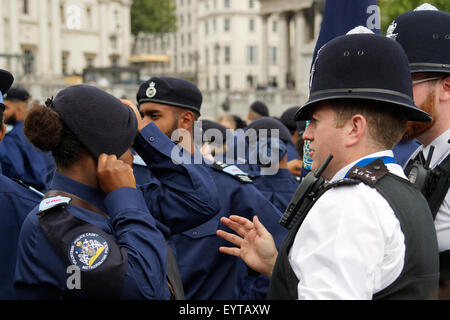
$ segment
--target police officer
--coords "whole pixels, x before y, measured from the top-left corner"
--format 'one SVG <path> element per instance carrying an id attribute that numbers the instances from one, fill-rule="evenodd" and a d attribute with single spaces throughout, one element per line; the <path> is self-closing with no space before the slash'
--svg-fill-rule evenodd
<path id="1" fill-rule="evenodd" d="M 194 146 L 194 139 L 194 122 L 199 117 L 202 100 L 202 95 L 198 88 L 190 82 L 182 79 L 166 77 L 153 77 L 141 85 L 137 94 L 139 109 L 144 118 L 144 122 L 151 122 L 156 125 L 169 137 L 176 141 L 187 153 L 189 158 L 199 156 L 199 162 L 196 166 L 207 168 L 219 192 L 220 212 L 204 224 L 186 231 L 172 234 L 171 241 L 176 249 L 176 256 L 187 299 L 232 299 L 236 297 L 235 293 L 238 277 L 243 277 L 247 274 L 241 272 L 242 266 L 237 259 L 219 253 L 218 248 L 225 242 L 215 235 L 221 217 L 227 217 L 232 213 L 238 212 L 250 218 L 257 214 L 265 221 L 273 232 L 279 244 L 286 232 L 278 223 L 281 214 L 255 187 L 247 175 L 235 166 L 219 162 L 211 164 L 205 164 L 203 159 Z"/>
<path id="2" fill-rule="evenodd" d="M 11 131 L 9 131 L 0 147 L 0 158 L 3 174 L 13 179 L 17 179 L 21 180 L 26 184 L 45 192 L 52 177 L 55 169 L 55 165 L 50 153 L 44 153 L 36 149 L 26 138 L 23 133 L 23 123 L 27 113 L 28 102 L 30 98 L 30 94 L 24 88 L 11 88 L 4 94 L 5 105 L 6 107 L 4 117 L 5 123 L 11 126 Z"/>
<path id="3" fill-rule="evenodd" d="M 405 139 L 417 138 L 421 144 L 411 156 L 405 167 L 405 172 L 409 174 L 416 158 L 421 152 L 426 160 L 431 154 L 429 168 L 440 174 L 434 176 L 436 180 L 425 193 L 431 208 L 434 219 L 440 253 L 441 297 L 446 299 L 450 298 L 450 194 L 448 190 L 450 182 L 450 144 L 450 14 L 439 10 L 428 4 L 424 4 L 413 11 L 407 12 L 396 18 L 389 27 L 387 36 L 396 40 L 404 49 L 408 57 L 412 79 L 414 99 L 417 106 L 428 113 L 433 117 L 433 121 L 429 123 L 409 122 L 407 128 Z M 430 153 L 433 147 L 435 152 Z"/>
<path id="4" fill-rule="evenodd" d="M 407 58 L 399 44 L 383 36 L 374 34 L 366 28 L 359 27 L 348 34 L 331 40 L 320 51 L 313 67 L 309 101 L 297 112 L 296 119 L 311 120 L 302 138 L 311 141 L 312 170 L 318 170 L 328 182 L 320 187 L 320 179 L 312 175 L 302 181 L 319 183 L 313 194 L 308 194 L 303 198 L 309 205 L 301 211 L 279 251 L 275 249 L 270 235 L 257 218 L 250 221 L 237 216 L 221 219 L 225 224 L 237 232 L 239 236 L 218 231 L 219 235 L 236 244 L 238 248 L 221 248 L 222 252 L 242 257 L 253 268 L 271 277 L 268 299 L 427 299 L 437 294 L 439 273 L 438 250 L 433 223 L 427 203 L 419 191 L 410 185 L 400 166 L 395 163 L 391 149 L 402 137 L 407 120 L 430 121 L 431 117 L 414 105 Z"/>
<path id="5" fill-rule="evenodd" d="M 0 300 L 11 299 L 15 299 L 13 283 L 14 277 L 14 272 L 17 255 L 17 242 L 22 223 L 29 211 L 39 203 L 40 197 L 34 193 L 26 189 L 2 174 L 0 169 L 0 204 L 2 215 L 0 223 L 0 243 L 2 243 L 0 250 L 0 259 L 2 262 L 0 265 L 0 291 Z M 2 92 L 7 92 L 13 81 L 13 77 L 7 70 L 0 70 L 0 145 L 6 131 L 6 127 L 3 122 L 3 116 L 4 106 L 2 96 Z"/>
<path id="6" fill-rule="evenodd" d="M 25 134 L 32 143 L 41 149 L 52 151 L 58 170 L 51 184 L 51 189 L 39 206 L 30 213 L 24 223 L 19 241 L 19 253 L 16 267 L 15 282 L 18 297 L 28 299 L 92 298 L 161 299 L 176 298 L 182 291 L 176 278 L 177 268 L 168 249 L 162 232 L 168 232 L 173 221 L 180 220 L 181 227 L 190 227 L 193 219 L 201 222 L 208 218 L 209 206 L 205 212 L 198 212 L 198 202 L 190 198 L 199 190 L 195 190 L 184 166 L 175 166 L 165 152 L 173 146 L 165 136 L 146 136 L 147 132 L 140 120 L 139 113 L 122 104 L 119 100 L 97 88 L 78 84 L 60 91 L 53 101 L 47 100 L 47 107 L 39 106 L 31 110 L 24 124 Z M 132 169 L 132 156 L 130 148 L 134 141 L 135 150 L 144 150 L 141 154 L 143 159 L 154 161 L 172 182 L 169 188 L 161 182 L 137 189 Z M 176 206 L 186 206 L 185 210 L 175 212 L 169 216 Z M 215 198 L 214 189 L 197 181 L 197 186 L 209 188 Z M 191 214 L 190 222 L 183 221 Z M 102 116 L 108 114 L 107 120 Z M 215 205 L 211 198 L 211 206 Z"/>

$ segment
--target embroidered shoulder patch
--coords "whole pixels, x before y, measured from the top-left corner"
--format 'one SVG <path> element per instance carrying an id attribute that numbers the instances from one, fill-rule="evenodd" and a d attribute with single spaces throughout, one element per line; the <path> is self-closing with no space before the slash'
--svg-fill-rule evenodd
<path id="1" fill-rule="evenodd" d="M 381 159 L 377 159 L 365 167 L 355 166 L 349 171 L 347 177 L 351 179 L 357 179 L 374 188 L 378 180 L 385 176 L 388 172 L 387 168 Z"/>
<path id="2" fill-rule="evenodd" d="M 48 198 L 42 200 L 39 206 L 39 212 L 42 212 L 55 207 L 64 206 L 68 205 L 72 199 L 68 197 L 58 196 L 54 197 Z"/>
<path id="3" fill-rule="evenodd" d="M 253 183 L 253 182 L 250 178 L 247 173 L 244 172 L 236 166 L 234 165 L 229 165 L 219 161 L 214 163 L 213 168 L 219 171 L 225 172 L 226 173 L 234 177 L 240 181 L 242 183 Z"/>
<path id="4" fill-rule="evenodd" d="M 79 267 L 81 271 L 91 271 L 101 266 L 106 260 L 109 254 L 109 246 L 107 240 L 98 234 L 96 233 L 84 233 L 77 236 L 71 243 L 69 250 L 69 259 L 73 265 L 75 265 Z"/>

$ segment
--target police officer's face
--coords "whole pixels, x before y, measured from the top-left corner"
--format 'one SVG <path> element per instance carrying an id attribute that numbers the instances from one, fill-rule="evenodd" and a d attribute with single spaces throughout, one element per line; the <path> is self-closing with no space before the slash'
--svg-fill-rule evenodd
<path id="1" fill-rule="evenodd" d="M 303 135 L 303 140 L 310 140 L 310 156 L 313 161 L 311 168 L 311 170 L 315 170 L 319 168 L 331 153 L 334 157 L 323 174 L 324 178 L 331 179 L 340 168 L 341 164 L 341 154 L 345 151 L 344 143 L 343 128 L 336 128 L 335 114 L 332 108 L 325 104 L 321 105 L 316 107 L 311 117 L 311 122 L 307 127 Z"/>
<path id="2" fill-rule="evenodd" d="M 172 133 L 177 129 L 178 125 L 178 119 L 175 112 L 173 107 L 168 106 L 151 102 L 145 102 L 140 105 L 140 112 L 145 124 L 146 125 L 152 122 L 167 136 L 170 138 L 172 137 Z"/>
<path id="3" fill-rule="evenodd" d="M 429 122 L 415 122 L 409 121 L 407 124 L 406 132 L 401 140 L 411 140 L 420 136 L 434 125 L 439 117 L 437 110 L 437 104 L 436 85 L 439 80 L 432 80 L 414 84 L 413 85 L 413 89 L 414 101 L 417 106 L 421 109 L 429 114 L 433 117 L 433 121 Z M 417 73 L 412 75 L 412 80 L 415 81 L 425 79 L 428 77 L 424 74 Z"/>

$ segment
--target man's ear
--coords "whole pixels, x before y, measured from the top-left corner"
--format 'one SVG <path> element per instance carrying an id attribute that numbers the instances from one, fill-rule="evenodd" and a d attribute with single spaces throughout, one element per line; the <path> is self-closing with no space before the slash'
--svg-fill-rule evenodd
<path id="1" fill-rule="evenodd" d="M 3 122 L 0 127 L 0 141 L 2 141 L 6 133 L 6 126 Z"/>
<path id="2" fill-rule="evenodd" d="M 360 114 L 355 114 L 344 126 L 348 129 L 345 133 L 347 139 L 345 145 L 348 147 L 352 146 L 356 144 L 360 141 L 363 136 L 367 134 L 367 122 L 365 118 L 365 117 Z"/>
<path id="3" fill-rule="evenodd" d="M 450 99 L 450 76 L 445 76 L 447 77 L 444 77 L 441 83 L 441 88 L 439 96 L 439 100 L 442 102 L 449 101 Z"/>
<path id="4" fill-rule="evenodd" d="M 195 121 L 195 117 L 193 112 L 191 111 L 185 111 L 180 114 L 178 118 L 178 128 L 180 128 L 185 129 L 189 131 L 193 126 Z"/>

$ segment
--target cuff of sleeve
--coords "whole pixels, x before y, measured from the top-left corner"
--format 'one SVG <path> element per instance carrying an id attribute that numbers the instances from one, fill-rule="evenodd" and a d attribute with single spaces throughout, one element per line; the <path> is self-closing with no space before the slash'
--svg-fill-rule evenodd
<path id="1" fill-rule="evenodd" d="M 104 202 L 108 213 L 111 218 L 114 218 L 122 212 L 132 210 L 138 210 L 142 211 L 147 212 L 149 211 L 144 199 L 142 193 L 139 189 L 129 187 L 117 189 L 110 193 L 106 198 Z"/>

